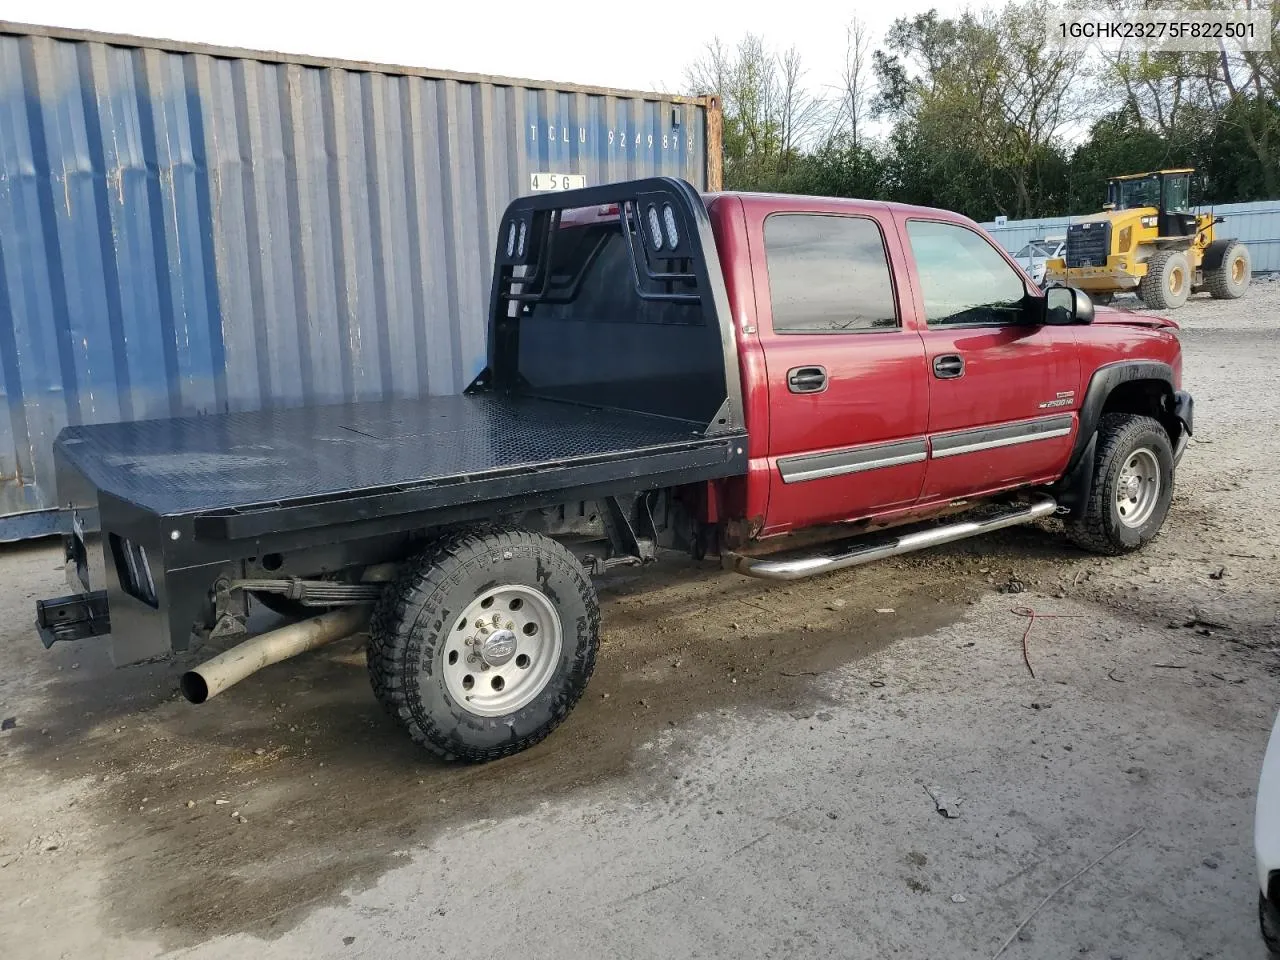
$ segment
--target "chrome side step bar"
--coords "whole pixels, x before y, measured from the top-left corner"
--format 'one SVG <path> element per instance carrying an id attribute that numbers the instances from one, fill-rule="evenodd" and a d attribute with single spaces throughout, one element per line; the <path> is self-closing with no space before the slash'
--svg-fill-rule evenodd
<path id="1" fill-rule="evenodd" d="M 771 580 L 796 580 L 960 540 L 1005 528 L 1027 523 L 1054 514 L 1058 503 L 1050 496 L 1041 496 L 1030 504 L 987 518 L 944 525 L 881 540 L 839 544 L 818 554 L 755 558 L 729 553 L 723 555 L 723 565 L 744 575 Z"/>

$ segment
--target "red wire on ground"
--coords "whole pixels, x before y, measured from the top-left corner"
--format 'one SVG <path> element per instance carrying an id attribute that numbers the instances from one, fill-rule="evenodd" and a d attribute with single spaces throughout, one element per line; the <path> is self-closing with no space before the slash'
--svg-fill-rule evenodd
<path id="1" fill-rule="evenodd" d="M 1022 648 L 1023 658 L 1030 675 L 1033 679 L 1037 679 L 1036 675 L 1029 658 L 1028 643 L 1028 638 L 1037 619 L 1067 619 L 1082 618 L 1082 615 L 1063 615 L 1059 614 L 1053 615 L 1038 614 L 1034 609 L 1027 607 L 1014 607 L 1011 611 L 1014 615 L 1028 618 L 1028 624 L 1022 636 Z"/>

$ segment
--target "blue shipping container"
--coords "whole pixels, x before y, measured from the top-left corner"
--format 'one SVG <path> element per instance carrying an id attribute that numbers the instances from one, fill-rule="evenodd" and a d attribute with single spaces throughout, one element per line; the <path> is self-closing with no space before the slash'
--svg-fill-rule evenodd
<path id="1" fill-rule="evenodd" d="M 535 174 L 582 175 L 589 185 L 654 175 L 680 176 L 705 189 L 719 187 L 719 112 L 715 101 L 252 52 L 0 22 L 0 390 L 9 415 L 0 419 L 0 541 L 48 534 L 58 525 L 51 446 L 63 425 L 460 391 L 483 366 L 486 309 L 498 218 L 511 198 L 531 191 Z"/>

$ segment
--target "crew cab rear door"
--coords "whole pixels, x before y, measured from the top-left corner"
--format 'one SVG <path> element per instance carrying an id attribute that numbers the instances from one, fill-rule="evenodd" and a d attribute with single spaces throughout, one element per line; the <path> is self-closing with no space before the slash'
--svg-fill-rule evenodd
<path id="1" fill-rule="evenodd" d="M 753 255 L 759 335 L 765 354 L 770 412 L 768 446 L 769 492 L 765 534 L 858 518 L 916 502 L 925 473 L 928 388 L 923 345 L 917 331 L 903 326 L 893 262 L 901 263 L 901 248 L 887 206 L 867 203 L 804 207 L 804 198 L 793 198 L 785 211 L 756 211 L 748 216 Z"/>
<path id="2" fill-rule="evenodd" d="M 921 502 L 964 498 L 1022 484 L 1055 480 L 1068 461 L 1077 425 L 1080 391 L 1080 370 L 1073 327 L 1030 323 L 1037 311 L 1027 309 L 1027 296 L 1040 296 L 1039 290 L 1029 291 L 1022 275 L 985 235 L 967 224 L 898 213 L 901 233 L 914 261 L 913 278 L 928 368 L 930 457 Z"/>

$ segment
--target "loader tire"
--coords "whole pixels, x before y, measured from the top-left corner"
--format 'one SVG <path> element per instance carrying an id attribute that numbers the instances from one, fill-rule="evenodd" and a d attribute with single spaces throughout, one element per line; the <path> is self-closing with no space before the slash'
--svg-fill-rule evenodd
<path id="1" fill-rule="evenodd" d="M 1251 278 L 1251 261 L 1247 247 L 1235 240 L 1227 241 L 1215 241 L 1206 252 L 1206 259 L 1212 253 L 1216 254 L 1213 248 L 1219 244 L 1223 245 L 1221 260 L 1218 266 L 1205 272 L 1205 287 L 1214 299 L 1237 299 L 1245 293 Z"/>
<path id="2" fill-rule="evenodd" d="M 514 754 L 542 741 L 567 717 L 582 695 L 594 669 L 599 643 L 600 613 L 595 589 L 582 565 L 564 546 L 546 537 L 519 528 L 471 527 L 446 535 L 404 569 L 373 610 L 367 663 L 375 695 L 415 742 L 442 758 L 482 763 Z"/>
<path id="3" fill-rule="evenodd" d="M 1141 279 L 1138 290 L 1139 297 L 1147 307 L 1160 310 L 1174 309 L 1183 305 L 1190 294 L 1192 278 L 1187 255 L 1181 250 L 1158 251 L 1147 260 L 1147 274 Z"/>

